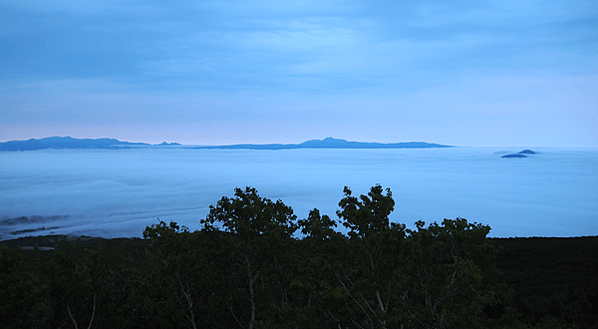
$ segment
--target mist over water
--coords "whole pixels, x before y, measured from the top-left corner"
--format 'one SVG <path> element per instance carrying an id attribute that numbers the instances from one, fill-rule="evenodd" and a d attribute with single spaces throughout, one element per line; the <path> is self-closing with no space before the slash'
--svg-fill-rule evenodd
<path id="1" fill-rule="evenodd" d="M 316 208 L 335 219 L 344 186 L 349 186 L 355 195 L 366 194 L 375 183 L 391 188 L 396 204 L 391 220 L 412 226 L 417 219 L 432 222 L 448 218 L 463 217 L 492 227 L 491 236 L 574 236 L 598 234 L 598 150 L 537 148 L 537 154 L 524 159 L 501 159 L 501 152 L 519 152 L 520 148 L 478 148 L 459 147 L 435 149 L 320 149 L 270 150 L 222 150 L 174 148 L 148 148 L 117 150 L 49 150 L 0 153 L 0 234 L 2 239 L 35 234 L 80 234 L 105 237 L 140 236 L 144 228 L 161 220 L 177 222 L 194 230 L 199 228 L 198 221 L 206 216 L 209 205 L 214 204 L 223 196 L 232 196 L 234 187 L 255 186 L 261 196 L 274 200 L 279 199 L 293 208 L 299 218 L 306 218 L 310 209 Z"/>

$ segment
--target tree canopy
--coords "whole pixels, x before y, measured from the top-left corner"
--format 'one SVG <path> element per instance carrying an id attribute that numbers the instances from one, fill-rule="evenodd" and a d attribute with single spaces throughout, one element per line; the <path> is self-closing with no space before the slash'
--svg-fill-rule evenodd
<path id="1" fill-rule="evenodd" d="M 200 230 L 193 231 L 174 222 L 166 223 L 162 221 L 145 228 L 138 249 L 104 249 L 109 245 L 82 250 L 67 244 L 55 251 L 35 253 L 36 262 L 27 262 L 20 253 L 2 247 L 0 262 L 0 320 L 8 328 L 32 327 L 117 328 L 139 327 L 236 328 L 499 328 L 525 327 L 510 306 L 508 289 L 500 282 L 496 262 L 497 251 L 487 237 L 491 227 L 458 218 L 428 224 L 418 221 L 412 229 L 388 219 L 395 206 L 391 190 L 375 184 L 367 194 L 357 196 L 346 186 L 335 220 L 313 208 L 307 218 L 298 220 L 292 209 L 280 200 L 274 201 L 260 196 L 255 188 L 235 189 L 232 197 L 223 196 L 200 222 Z"/>

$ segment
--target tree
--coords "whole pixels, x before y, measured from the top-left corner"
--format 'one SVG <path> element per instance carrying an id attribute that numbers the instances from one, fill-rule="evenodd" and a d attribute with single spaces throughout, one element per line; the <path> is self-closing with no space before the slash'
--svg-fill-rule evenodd
<path id="1" fill-rule="evenodd" d="M 59 319 L 61 314 L 66 316 L 75 329 L 82 325 L 87 328 L 91 328 L 97 321 L 98 312 L 101 308 L 100 301 L 102 297 L 102 285 L 105 280 L 105 267 L 107 262 L 101 249 L 85 250 L 86 256 L 84 260 L 79 261 L 72 256 L 59 251 L 54 251 L 52 256 L 42 260 L 42 269 L 46 274 L 55 310 L 54 313 Z"/>
<path id="2" fill-rule="evenodd" d="M 496 272 L 494 259 L 496 252 L 486 237 L 490 230 L 489 226 L 469 222 L 461 217 L 454 220 L 446 219 L 440 224 L 434 222 L 426 228 L 424 222 L 417 221 L 415 230 L 409 230 L 404 253 L 407 263 L 405 269 L 409 278 L 409 298 L 404 300 L 404 307 L 409 310 L 409 326 L 419 328 L 475 328 L 484 327 L 483 308 L 496 302 Z"/>
<path id="3" fill-rule="evenodd" d="M 43 314 L 40 309 L 39 301 L 43 299 L 44 291 L 43 287 L 40 287 L 39 281 L 35 274 L 35 268 L 27 267 L 21 254 L 17 251 L 11 250 L 4 246 L 0 246 L 0 292 L 0 323 L 6 328 L 38 327 L 40 323 L 36 323 Z"/>
<path id="4" fill-rule="evenodd" d="M 343 224 L 348 230 L 347 250 L 338 257 L 334 269 L 338 284 L 352 303 L 355 316 L 343 324 L 347 327 L 366 328 L 400 327 L 405 328 L 446 328 L 483 327 L 483 309 L 497 301 L 497 292 L 494 248 L 486 238 L 490 228 L 484 225 L 469 222 L 461 217 L 454 220 L 445 219 L 441 224 L 433 223 L 426 228 L 424 222 L 417 222 L 415 230 L 406 229 L 405 225 L 390 223 L 389 216 L 395 207 L 391 191 L 376 185 L 371 188 L 369 194 L 354 198 L 350 189 L 345 187 L 345 197 L 339 202 L 340 209 L 337 213 Z"/>
<path id="5" fill-rule="evenodd" d="M 372 187 L 367 195 L 361 195 L 359 198 L 352 196 L 352 192 L 348 187 L 344 188 L 345 197 L 339 202 L 340 209 L 337 214 L 347 229 L 349 237 L 347 258 L 339 262 L 336 271 L 337 280 L 343 290 L 353 303 L 356 311 L 360 316 L 352 320 L 356 327 L 385 328 L 389 325 L 400 321 L 403 314 L 396 306 L 396 299 L 404 293 L 404 281 L 401 257 L 401 246 L 405 238 L 405 226 L 389 222 L 389 216 L 395 205 L 390 189 L 384 190 L 379 184 Z"/>
<path id="6" fill-rule="evenodd" d="M 293 287 L 302 300 L 295 306 L 301 309 L 297 318 L 301 320 L 299 327 L 304 328 L 335 328 L 342 327 L 352 315 L 353 310 L 348 297 L 338 283 L 336 274 L 339 267 L 339 261 L 344 259 L 348 252 L 346 236 L 335 230 L 337 223 L 326 215 L 321 216 L 318 209 L 313 209 L 309 214 L 308 218 L 298 221 L 304 236 L 296 251 L 299 256 L 297 270 L 293 283 Z"/>
<path id="7" fill-rule="evenodd" d="M 249 309 L 249 314 L 242 312 L 244 305 L 237 306 L 233 301 L 227 302 L 227 306 L 238 325 L 252 329 L 260 317 L 273 305 L 280 305 L 288 302 L 288 289 L 285 269 L 280 269 L 280 264 L 284 264 L 286 246 L 291 243 L 292 237 L 297 228 L 296 219 L 292 209 L 279 200 L 274 202 L 269 199 L 260 197 L 255 188 L 246 187 L 245 191 L 236 187 L 234 198 L 222 197 L 215 206 L 211 206 L 208 216 L 200 222 L 203 232 L 211 232 L 220 229 L 230 234 L 230 241 L 234 250 L 232 257 L 237 267 L 233 274 L 245 284 Z M 272 284 L 277 285 L 272 291 L 265 291 L 273 285 L 258 284 L 258 280 L 264 282 L 265 277 L 264 273 L 268 271 L 276 277 L 269 277 Z M 278 298 L 267 300 L 276 293 Z"/>

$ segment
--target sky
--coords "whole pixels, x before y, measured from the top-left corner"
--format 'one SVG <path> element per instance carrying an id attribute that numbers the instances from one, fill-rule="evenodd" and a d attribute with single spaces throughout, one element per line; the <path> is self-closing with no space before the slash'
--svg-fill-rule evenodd
<path id="1" fill-rule="evenodd" d="M 573 0 L 419 1 L 253 1 L 76 0 L 3 0 L 0 4 L 0 141 L 58 136 L 85 138 L 109 137 L 128 141 L 158 143 L 164 141 L 198 145 L 250 143 L 296 143 L 330 136 L 355 141 L 386 142 L 422 141 L 465 146 L 519 146 L 598 147 L 598 2 Z"/>

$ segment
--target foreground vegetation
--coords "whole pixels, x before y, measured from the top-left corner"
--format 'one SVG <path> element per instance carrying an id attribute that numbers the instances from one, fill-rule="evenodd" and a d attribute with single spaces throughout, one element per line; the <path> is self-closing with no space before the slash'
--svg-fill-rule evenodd
<path id="1" fill-rule="evenodd" d="M 56 237 L 29 238 L 41 245 L 53 245 L 56 249 L 48 251 L 0 247 L 0 322 L 7 328 L 35 327 L 44 328 L 140 328 L 553 328 L 596 328 L 598 320 L 598 239 L 488 239 L 489 227 L 459 218 L 428 225 L 419 221 L 412 230 L 388 220 L 395 204 L 390 191 L 374 185 L 366 196 L 355 197 L 347 187 L 335 221 L 314 209 L 306 219 L 298 220 L 289 206 L 259 196 L 255 188 L 237 189 L 233 198 L 223 197 L 200 223 L 201 230 L 193 232 L 174 223 L 161 222 L 144 229 L 144 239 L 95 239 Z M 30 240 L 3 241 L 6 246 L 34 245 Z M 337 224 L 343 225 L 347 234 L 338 233 Z"/>

